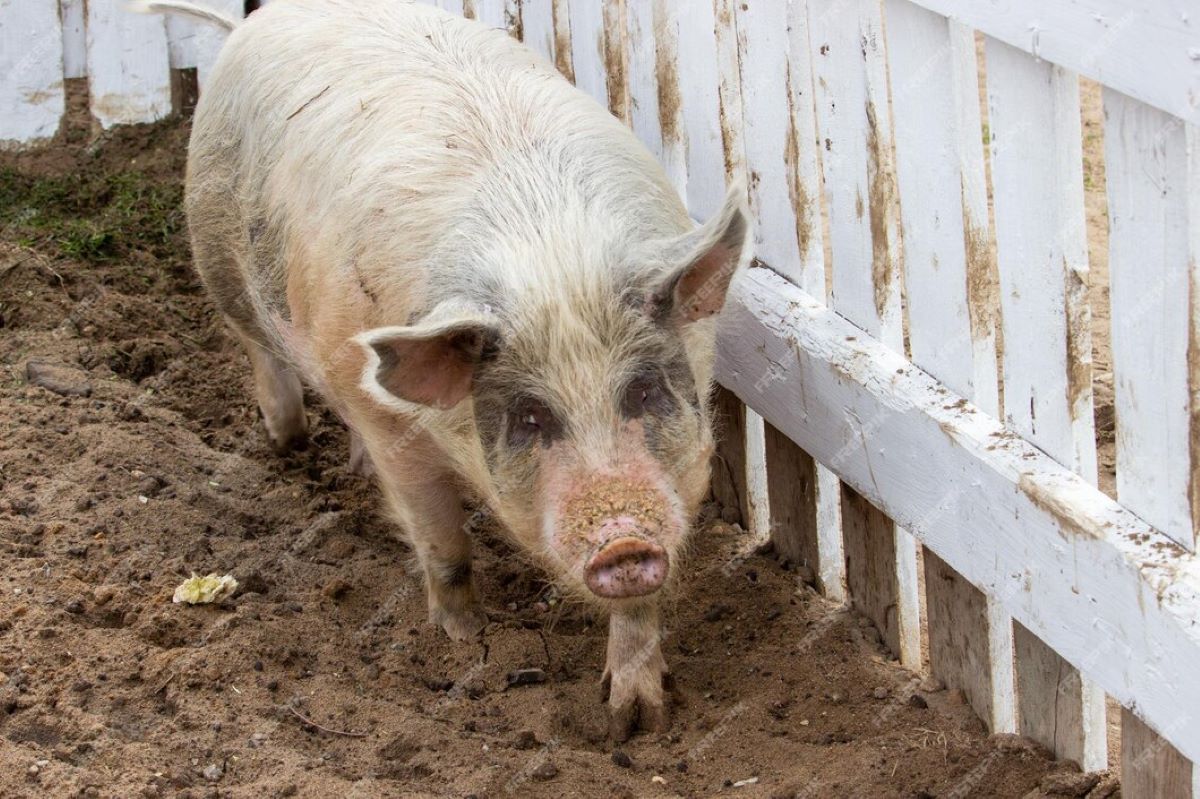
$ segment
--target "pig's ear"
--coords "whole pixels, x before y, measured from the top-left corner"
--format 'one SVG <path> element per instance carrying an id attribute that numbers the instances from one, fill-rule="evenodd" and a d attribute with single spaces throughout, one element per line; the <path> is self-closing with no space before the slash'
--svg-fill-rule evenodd
<path id="1" fill-rule="evenodd" d="M 400 410 L 411 410 L 410 403 L 441 409 L 453 408 L 470 393 L 476 366 L 495 355 L 499 345 L 500 333 L 494 319 L 480 314 L 418 323 L 412 326 L 383 327 L 365 331 L 354 338 L 367 354 L 360 385 L 369 394 L 383 405 Z"/>
<path id="2" fill-rule="evenodd" d="M 669 262 L 674 264 L 651 294 L 649 309 L 656 319 L 686 324 L 713 316 L 722 310 L 730 284 L 735 275 L 750 260 L 752 241 L 749 232 L 750 224 L 745 202 L 745 185 L 736 180 L 728 192 L 720 212 L 707 222 L 669 245 Z"/>

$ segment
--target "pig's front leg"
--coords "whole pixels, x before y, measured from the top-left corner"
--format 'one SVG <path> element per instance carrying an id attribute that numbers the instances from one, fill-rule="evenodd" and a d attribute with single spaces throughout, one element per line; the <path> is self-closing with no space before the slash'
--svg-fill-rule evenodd
<path id="1" fill-rule="evenodd" d="M 480 604 L 473 577 L 467 518 L 462 499 L 451 474 L 435 467 L 415 447 L 403 455 L 386 451 L 381 458 L 371 457 L 379 467 L 377 472 L 388 501 L 414 549 L 424 572 L 430 623 L 441 625 L 453 641 L 473 640 L 487 623 L 487 617 Z"/>
<path id="2" fill-rule="evenodd" d="M 638 728 L 653 732 L 664 732 L 670 723 L 665 702 L 663 681 L 668 669 L 661 650 L 661 635 L 657 604 L 646 603 L 612 612 L 610 622 L 604 683 L 607 689 L 610 714 L 610 736 L 617 741 L 625 741 Z"/>

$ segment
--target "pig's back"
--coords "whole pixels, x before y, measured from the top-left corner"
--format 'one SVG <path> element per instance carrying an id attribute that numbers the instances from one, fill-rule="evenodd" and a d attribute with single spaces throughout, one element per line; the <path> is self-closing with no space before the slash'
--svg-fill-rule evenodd
<path id="1" fill-rule="evenodd" d="M 393 323 L 430 302 L 431 294 L 523 278 L 509 274 L 478 274 L 490 260 L 484 248 L 509 245 L 500 238 L 537 239 L 549 227 L 562 228 L 562 213 L 589 220 L 593 236 L 630 226 L 666 236 L 687 225 L 686 216 L 660 168 L 618 120 L 558 76 L 549 64 L 503 33 L 455 18 L 431 7 L 388 0 L 274 0 L 235 31 L 221 55 L 197 111 L 189 165 L 189 208 L 207 208 L 193 217 L 226 216 L 214 229 L 244 226 L 253 277 L 265 303 L 304 326 L 315 318 L 314 296 L 328 306 L 367 301 L 351 312 L 364 326 L 379 321 Z M 548 253 L 542 268 L 554 271 L 565 259 Z M 567 258 L 571 269 L 587 269 L 586 258 Z"/>

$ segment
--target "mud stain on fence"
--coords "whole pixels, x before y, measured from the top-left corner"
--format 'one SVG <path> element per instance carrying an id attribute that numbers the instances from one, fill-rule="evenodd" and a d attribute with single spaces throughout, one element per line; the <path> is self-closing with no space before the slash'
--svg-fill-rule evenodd
<path id="1" fill-rule="evenodd" d="M 571 37 L 569 13 L 566 4 L 567 0 L 553 0 L 552 7 L 552 13 L 554 56 L 554 63 L 559 72 L 571 83 L 575 83 L 571 44 Z"/>
<path id="2" fill-rule="evenodd" d="M 995 335 L 999 306 L 999 292 L 998 275 L 990 249 L 986 230 L 971 223 L 965 195 L 962 204 L 966 276 L 967 306 L 971 335 L 974 341 L 987 340 Z"/>
<path id="3" fill-rule="evenodd" d="M 669 37 L 665 8 L 662 3 L 655 3 L 653 11 L 653 25 L 655 45 L 655 70 L 658 111 L 662 140 L 664 145 L 681 141 L 681 132 L 678 124 L 681 106 L 676 43 L 673 37 Z"/>
<path id="4" fill-rule="evenodd" d="M 603 29 L 598 37 L 597 46 L 605 68 L 606 90 L 609 110 L 612 114 L 628 124 L 630 119 L 630 113 L 627 89 L 626 63 L 623 32 L 625 27 L 625 8 L 623 2 L 609 2 L 603 6 Z"/>
<path id="5" fill-rule="evenodd" d="M 885 319 L 888 315 L 893 286 L 896 280 L 897 265 L 892 238 L 891 216 L 894 212 L 895 202 L 895 182 L 888 155 L 884 150 L 891 144 L 879 140 L 877 115 L 874 103 L 868 101 L 866 108 L 867 125 L 868 185 L 868 205 L 869 221 L 872 243 L 872 274 L 876 312 L 880 319 Z"/>
<path id="6" fill-rule="evenodd" d="M 789 197 L 795 223 L 795 232 L 802 259 L 807 256 L 812 232 L 812 211 L 811 200 L 801 178 L 800 161 L 799 133 L 797 129 L 792 84 L 791 70 L 788 69 L 786 80 L 788 111 L 788 121 L 785 144 L 784 159 L 788 183 Z"/>

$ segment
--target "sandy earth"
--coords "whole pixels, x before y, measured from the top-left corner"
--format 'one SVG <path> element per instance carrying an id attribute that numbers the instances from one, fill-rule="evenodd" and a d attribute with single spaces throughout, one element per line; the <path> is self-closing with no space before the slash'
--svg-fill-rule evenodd
<path id="1" fill-rule="evenodd" d="M 316 401 L 309 405 L 314 440 L 308 451 L 283 460 L 271 454 L 258 421 L 246 359 L 224 332 L 190 271 L 179 203 L 186 119 L 93 137 L 78 123 L 49 151 L 0 156 L 0 732 L 0 796 L 657 796 L 872 797 L 1114 795 L 1113 779 L 1077 774 L 1019 738 L 987 736 L 958 693 L 913 678 L 885 653 L 868 623 L 824 601 L 735 526 L 716 521 L 703 525 L 685 584 L 667 614 L 665 652 L 673 670 L 673 727 L 667 736 L 642 735 L 616 749 L 604 737 L 606 722 L 598 682 L 604 655 L 605 627 L 582 607 L 562 603 L 543 575 L 526 567 L 481 517 L 477 569 L 492 622 L 478 644 L 453 644 L 425 622 L 424 595 L 406 548 L 380 513 L 376 488 L 348 472 L 345 430 Z M 242 583 L 238 594 L 220 606 L 186 607 L 170 603 L 173 588 L 192 571 L 231 573 Z M 510 686 L 510 674 L 532 668 L 541 682 Z"/>

